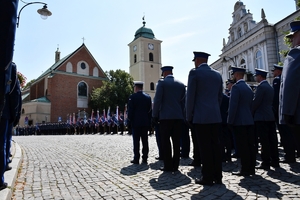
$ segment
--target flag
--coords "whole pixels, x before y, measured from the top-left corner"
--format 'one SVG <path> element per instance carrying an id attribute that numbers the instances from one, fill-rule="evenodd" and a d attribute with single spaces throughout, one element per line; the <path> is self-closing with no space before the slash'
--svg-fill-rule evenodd
<path id="1" fill-rule="evenodd" d="M 107 122 L 108 126 L 109 126 L 111 122 L 110 111 L 110 107 L 108 107 L 107 116 Z"/>
<path id="2" fill-rule="evenodd" d="M 76 124 L 75 113 L 73 113 L 73 124 Z"/>
<path id="3" fill-rule="evenodd" d="M 105 109 L 103 109 L 103 116 L 101 118 L 102 122 L 102 126 L 104 126 L 106 121 L 107 121 L 105 111 Z"/>
<path id="4" fill-rule="evenodd" d="M 107 119 L 109 122 L 110 118 L 110 107 L 108 107 L 107 115 Z"/>
<path id="5" fill-rule="evenodd" d="M 70 114 L 69 117 L 69 124 L 72 124 L 72 114 Z"/>
<path id="6" fill-rule="evenodd" d="M 119 107 L 118 105 L 116 108 L 116 120 L 118 124 L 119 116 L 119 109 L 118 111 Z"/>
<path id="7" fill-rule="evenodd" d="M 124 111 L 124 124 L 126 127 L 127 123 L 127 104 L 125 104 Z"/>
<path id="8" fill-rule="evenodd" d="M 100 121 L 99 114 L 99 110 L 97 108 L 97 116 L 96 121 L 99 122 Z"/>
<path id="9" fill-rule="evenodd" d="M 94 110 L 92 109 L 91 117 L 91 121 L 93 121 Z"/>
<path id="10" fill-rule="evenodd" d="M 85 109 L 84 112 L 84 125 L 87 121 L 87 119 Z"/>
<path id="11" fill-rule="evenodd" d="M 78 116 L 77 120 L 79 123 L 80 119 L 80 110 L 78 110 Z"/>

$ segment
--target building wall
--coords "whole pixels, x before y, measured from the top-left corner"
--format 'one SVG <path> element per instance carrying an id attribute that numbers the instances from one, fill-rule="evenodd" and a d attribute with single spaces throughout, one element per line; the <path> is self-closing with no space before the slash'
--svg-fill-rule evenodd
<path id="1" fill-rule="evenodd" d="M 30 102 L 24 103 L 22 107 L 25 111 L 22 116 L 24 121 L 25 117 L 28 116 L 29 120 L 33 120 L 33 123 L 41 123 L 42 121 L 51 122 L 57 122 L 59 117 L 61 117 L 62 121 L 66 121 L 68 114 L 78 113 L 79 109 L 81 111 L 85 110 L 88 117 L 91 112 L 91 108 L 89 107 L 90 95 L 93 89 L 101 87 L 103 85 L 102 81 L 107 79 L 105 74 L 84 44 L 66 58 L 66 57 L 59 61 L 59 56 L 57 62 L 47 70 L 49 72 L 31 86 L 30 91 Z M 78 84 L 83 81 L 87 86 L 87 97 L 78 97 Z M 42 107 L 39 105 L 41 100 L 44 103 Z M 84 67 L 80 64 L 84 62 Z M 43 109 L 46 105 L 47 109 Z"/>
<path id="2" fill-rule="evenodd" d="M 91 108 L 87 107 L 83 108 L 77 107 L 77 101 L 78 93 L 77 87 L 79 82 L 83 81 L 87 84 L 88 90 L 88 103 L 90 100 L 90 94 L 94 88 L 98 88 L 102 86 L 102 81 L 88 77 L 85 78 L 76 76 L 61 74 L 57 74 L 50 79 L 49 80 L 48 94 L 47 98 L 51 101 L 51 121 L 57 121 L 60 116 L 64 122 L 67 120 L 67 114 L 76 113 L 81 110 L 85 109 L 86 112 L 91 113 Z"/>
<path id="3" fill-rule="evenodd" d="M 298 10 L 274 24 L 270 23 L 262 14 L 261 21 L 257 23 L 253 21 L 251 13 L 246 13 L 244 18 L 234 19 L 233 26 L 231 23 L 229 30 L 229 38 L 227 43 L 224 42 L 222 52 L 219 59 L 211 64 L 211 67 L 219 71 L 222 75 L 224 82 L 230 77 L 230 66 L 235 66 L 240 67 L 240 63 L 241 59 L 245 59 L 246 65 L 246 70 L 249 72 L 254 73 L 257 66 L 255 56 L 258 50 L 262 52 L 263 65 L 263 69 L 269 71 L 267 80 L 271 83 L 273 79 L 273 75 L 271 71 L 273 64 L 277 64 L 279 62 L 283 62 L 284 58 L 278 52 L 282 50 L 288 50 L 288 47 L 284 43 L 283 39 L 285 35 L 290 29 L 289 23 L 299 16 L 300 16 L 300 11 Z M 247 32 L 243 32 L 240 37 L 236 37 L 236 28 L 247 22 L 249 29 Z M 236 16 L 239 9 L 245 10 L 245 5 L 241 2 L 236 2 L 237 7 L 232 16 Z M 230 57 L 229 61 L 224 61 L 224 56 Z M 255 85 L 256 83 L 252 81 L 248 81 L 248 84 Z M 236 38 L 232 39 L 233 34 Z"/>

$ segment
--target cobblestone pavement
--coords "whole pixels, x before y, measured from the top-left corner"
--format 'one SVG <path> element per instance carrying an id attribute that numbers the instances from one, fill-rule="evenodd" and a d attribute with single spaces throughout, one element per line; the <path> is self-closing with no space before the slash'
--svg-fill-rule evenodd
<path id="1" fill-rule="evenodd" d="M 239 169 L 238 162 L 234 159 L 232 163 L 223 163 L 223 185 L 203 186 L 195 184 L 194 178 L 201 176 L 201 167 L 192 167 L 187 165 L 192 159 L 181 159 L 179 171 L 174 173 L 160 171 L 159 168 L 163 165 L 162 161 L 156 161 L 157 151 L 156 141 L 154 136 L 149 137 L 149 155 L 148 164 L 133 165 L 129 162 L 133 157 L 131 135 L 81 135 L 67 136 L 21 136 L 12 138 L 21 146 L 23 153 L 23 159 L 13 194 L 13 199 L 129 199 L 161 199 L 165 200 L 172 199 L 300 199 L 300 161 L 294 164 L 281 164 L 281 168 L 266 171 L 259 169 L 254 176 L 244 178 L 231 175 L 231 172 Z"/>

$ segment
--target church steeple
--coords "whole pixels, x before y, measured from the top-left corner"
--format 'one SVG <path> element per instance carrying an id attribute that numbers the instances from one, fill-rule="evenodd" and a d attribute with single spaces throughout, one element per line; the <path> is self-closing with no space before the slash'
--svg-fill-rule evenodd
<path id="1" fill-rule="evenodd" d="M 134 40 L 129 44 L 128 43 L 129 48 L 130 60 L 129 72 L 135 81 L 144 81 L 144 92 L 149 94 L 153 98 L 155 94 L 155 85 L 161 76 L 161 71 L 160 69 L 162 65 L 161 62 L 161 41 L 156 39 L 153 32 L 150 28 L 145 27 L 146 22 L 145 21 L 145 16 L 142 16 L 142 22 L 143 26 L 136 31 L 134 36 Z"/>
<path id="2" fill-rule="evenodd" d="M 57 63 L 60 59 L 60 52 L 58 47 L 55 53 L 55 63 Z"/>

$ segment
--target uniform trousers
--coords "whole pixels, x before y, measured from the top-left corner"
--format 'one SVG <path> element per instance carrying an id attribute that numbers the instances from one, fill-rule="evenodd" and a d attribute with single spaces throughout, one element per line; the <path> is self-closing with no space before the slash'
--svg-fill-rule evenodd
<path id="1" fill-rule="evenodd" d="M 1 187 L 4 183 L 4 174 L 6 167 L 7 163 L 6 156 L 6 142 L 7 132 L 9 124 L 7 119 L 3 118 L 1 118 L 0 125 L 0 185 Z"/>
<path id="2" fill-rule="evenodd" d="M 182 121 L 182 132 L 180 140 L 180 145 L 181 149 L 180 156 L 184 158 L 188 158 L 189 157 L 190 149 L 190 143 L 189 128 L 184 121 L 183 119 Z"/>
<path id="3" fill-rule="evenodd" d="M 269 166 L 272 162 L 273 164 L 277 164 L 279 163 L 278 144 L 278 140 L 275 127 L 275 122 L 273 121 L 255 121 L 255 130 L 260 140 L 259 140 L 262 146 L 261 155 L 262 161 L 262 165 Z"/>
<path id="4" fill-rule="evenodd" d="M 158 149 L 159 159 L 163 159 L 163 153 L 161 141 L 160 126 L 159 122 L 158 124 L 155 125 L 155 131 L 156 141 Z"/>
<path id="5" fill-rule="evenodd" d="M 289 126 L 285 124 L 281 124 L 277 123 L 277 125 L 281 139 L 281 141 L 285 154 L 284 156 L 285 160 L 294 161 L 295 161 L 295 145 L 292 145 L 295 143 L 293 134 L 292 133 Z"/>
<path id="6" fill-rule="evenodd" d="M 133 146 L 134 157 L 134 161 L 139 161 L 140 155 L 140 139 L 142 143 L 142 157 L 143 161 L 147 161 L 149 151 L 148 138 L 148 133 L 149 127 L 145 127 L 147 126 L 143 127 L 136 127 L 132 128 Z"/>
<path id="7" fill-rule="evenodd" d="M 180 158 L 180 138 L 182 130 L 182 120 L 180 119 L 169 119 L 167 120 L 160 120 L 160 129 L 161 141 L 163 153 L 164 169 L 167 170 L 174 170 L 174 171 L 178 170 Z M 170 138 L 172 141 L 172 146 L 171 148 L 171 143 Z M 173 150 L 173 157 L 172 154 L 172 148 Z"/>
<path id="8" fill-rule="evenodd" d="M 6 136 L 6 163 L 8 164 L 10 160 L 10 158 L 11 150 L 10 152 L 11 147 L 12 137 L 13 123 L 9 123 Z"/>
<path id="9" fill-rule="evenodd" d="M 291 130 L 293 134 L 293 138 L 296 144 L 294 145 L 296 145 L 297 155 L 299 158 L 300 154 L 300 124 L 296 124 L 292 126 L 291 125 Z"/>
<path id="10" fill-rule="evenodd" d="M 191 134 L 193 146 L 193 159 L 195 164 L 200 165 L 202 163 L 201 159 L 201 155 L 199 145 L 197 139 L 197 135 L 195 125 L 193 125 L 193 127 L 191 129 Z"/>
<path id="11" fill-rule="evenodd" d="M 213 181 L 217 180 L 218 181 L 222 179 L 222 169 L 221 148 L 220 139 L 219 139 L 221 128 L 221 123 L 216 123 L 212 124 L 195 124 L 194 126 L 196 130 L 197 140 L 199 147 L 201 156 L 202 166 L 202 178 L 207 181 Z"/>
<path id="12" fill-rule="evenodd" d="M 235 135 L 237 146 L 238 150 L 239 148 L 239 153 L 241 161 L 241 172 L 244 173 L 251 173 L 249 174 L 255 173 L 256 156 L 255 143 L 255 139 L 254 126 L 252 125 L 242 125 L 240 126 L 233 126 L 233 131 Z"/>

